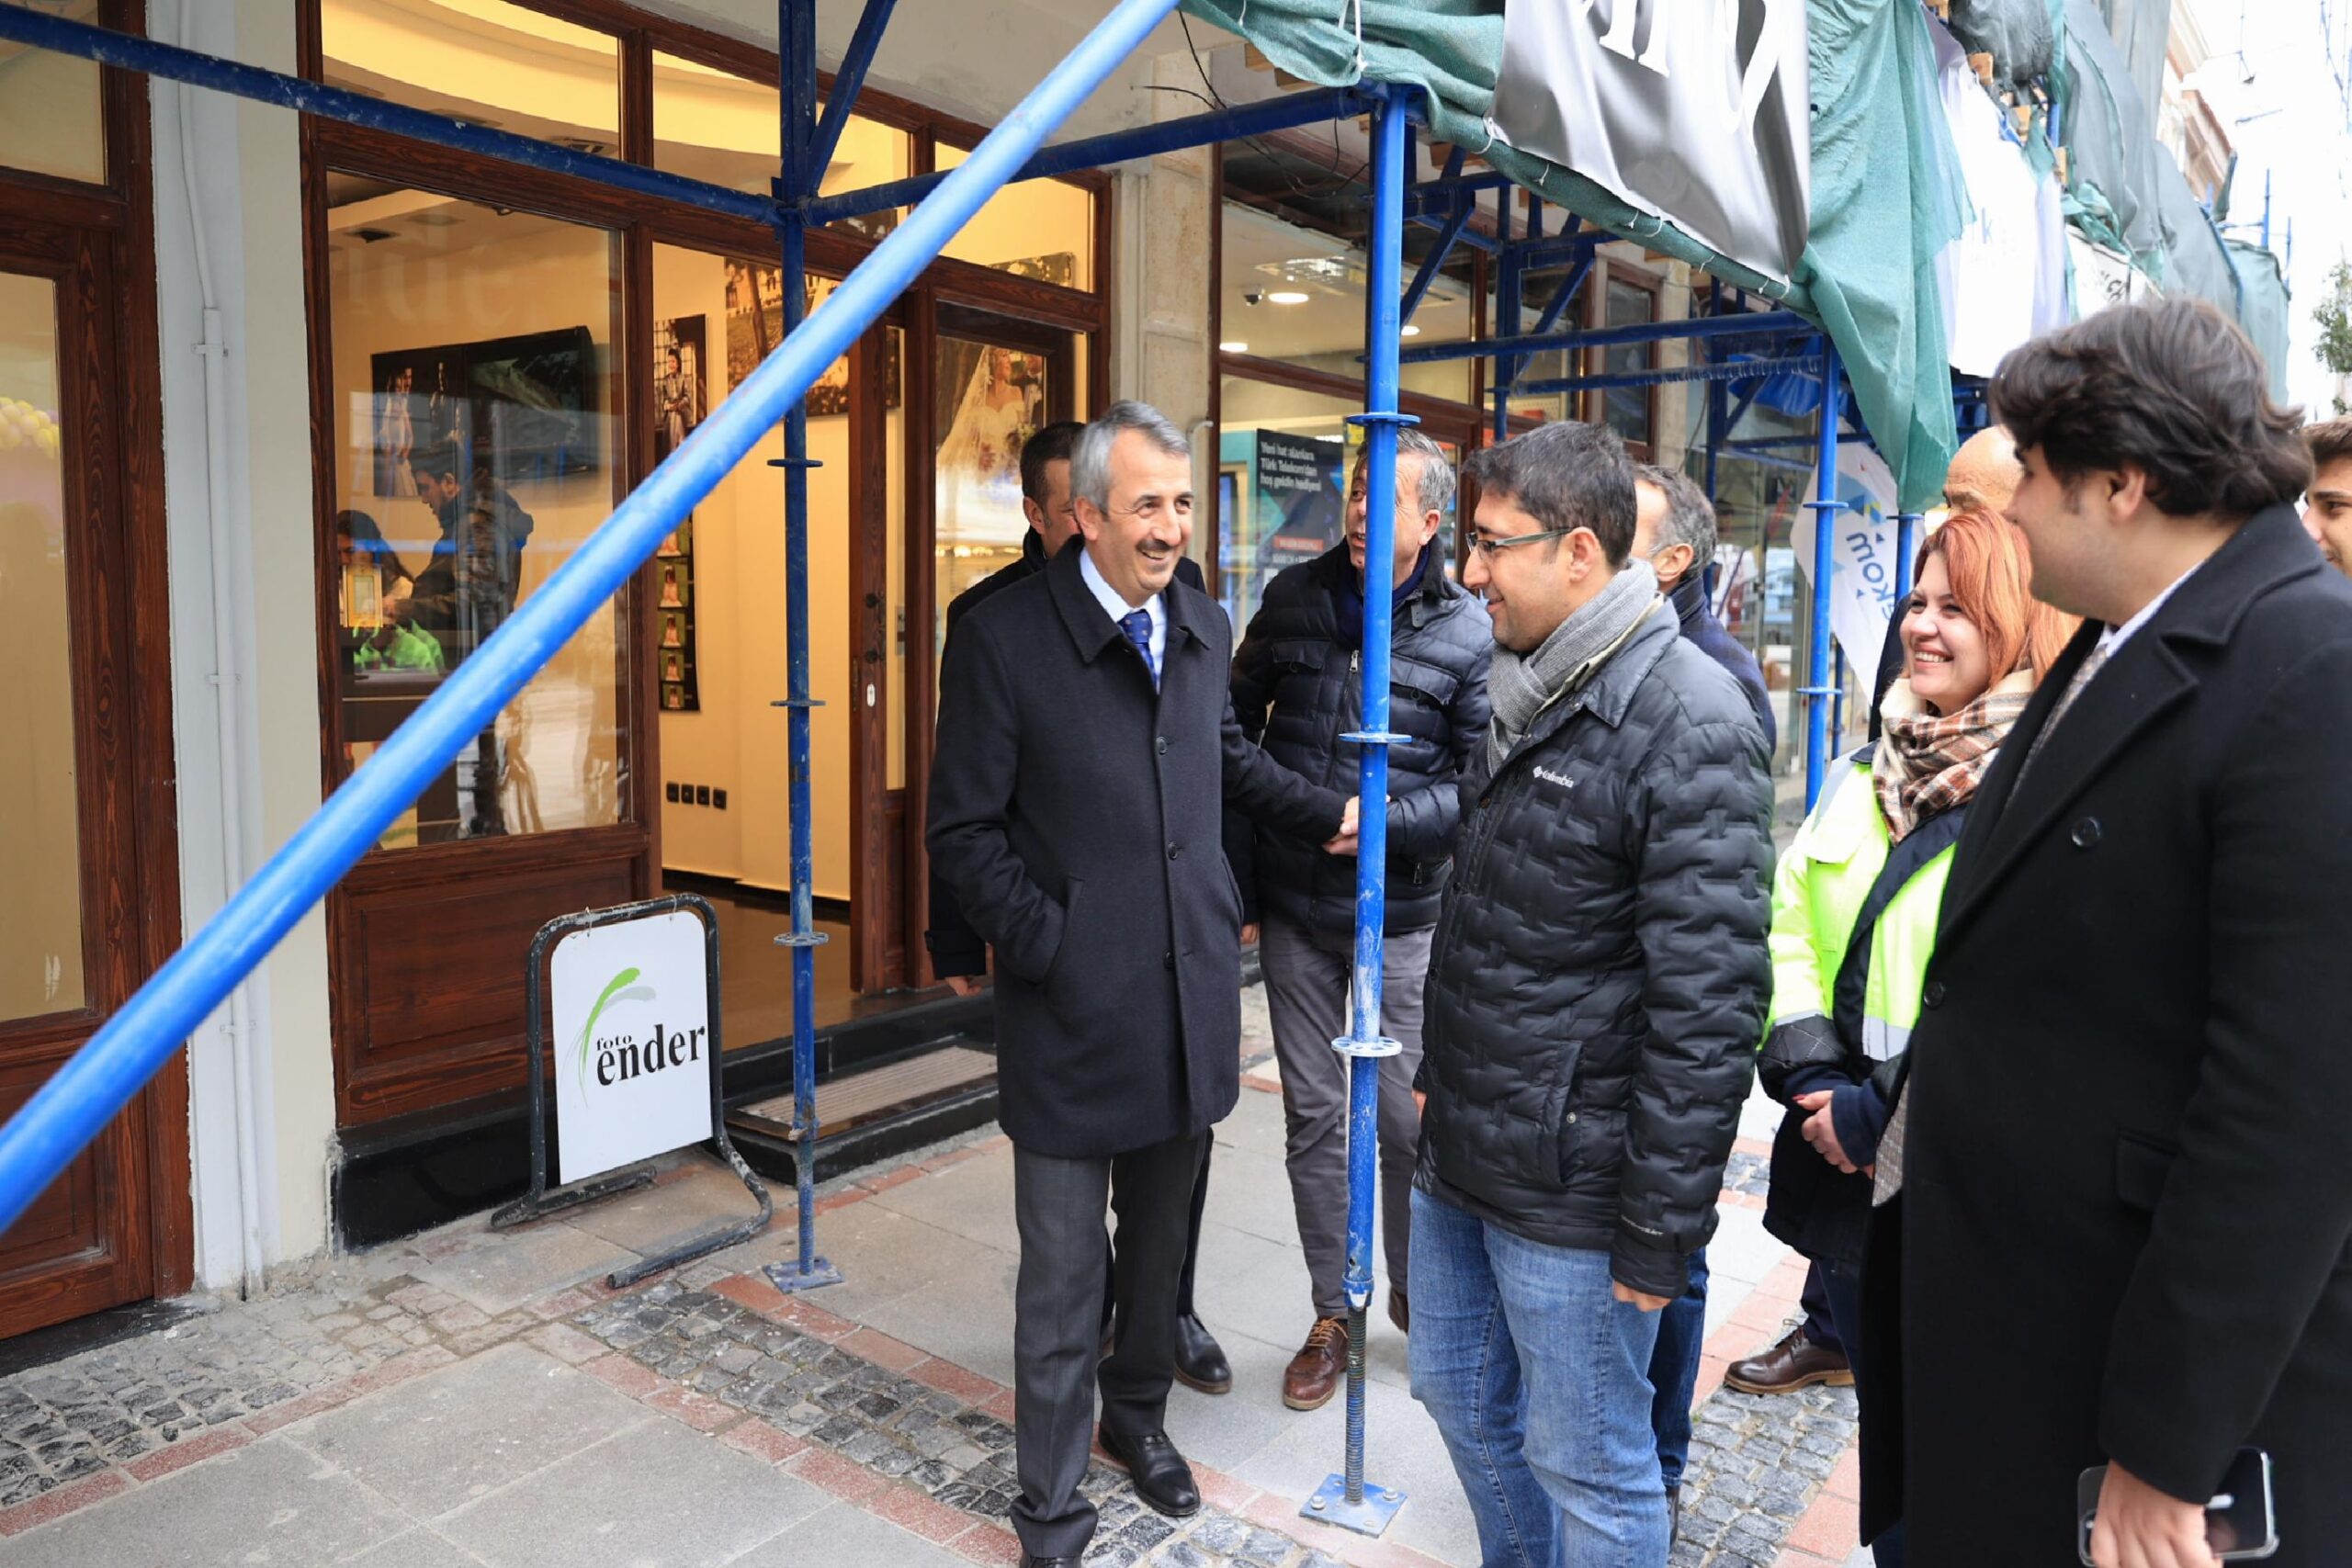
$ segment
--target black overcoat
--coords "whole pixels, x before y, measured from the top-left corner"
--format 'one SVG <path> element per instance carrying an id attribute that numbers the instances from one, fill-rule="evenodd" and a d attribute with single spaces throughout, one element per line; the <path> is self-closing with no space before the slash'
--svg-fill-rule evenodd
<path id="1" fill-rule="evenodd" d="M 1238 1092 L 1240 899 L 1220 841 L 1225 799 L 1319 841 L 1337 833 L 1345 799 L 1277 766 L 1241 734 L 1227 696 L 1231 633 L 1221 607 L 1180 577 L 1165 592 L 1169 621 L 1160 688 L 1082 580 L 1076 546 L 1037 573 L 996 593 L 964 617 L 944 660 L 926 840 L 932 862 L 997 957 L 996 1016 L 1002 1126 L 1022 1148 L 1067 1158 L 1105 1156 L 1205 1129 L 1231 1111 Z"/>
<path id="2" fill-rule="evenodd" d="M 1865 1532 L 1876 1529 L 1902 1500 L 1913 1568 L 2057 1568 L 2073 1563 L 2077 1474 L 2109 1459 L 2175 1496 L 2205 1498 L 2241 1444 L 2267 1448 L 2276 1461 L 2284 1564 L 2343 1563 L 2352 1550 L 2352 1038 L 2342 998 L 2352 940 L 2352 586 L 2324 565 L 2289 508 L 2253 518 L 2118 649 L 2026 766 L 2036 735 L 2102 630 L 2087 626 L 2049 675 L 1976 795 L 1948 886 L 1904 1093 L 1911 1103 L 1899 1215 L 1875 1218 L 1864 1288 Z"/>

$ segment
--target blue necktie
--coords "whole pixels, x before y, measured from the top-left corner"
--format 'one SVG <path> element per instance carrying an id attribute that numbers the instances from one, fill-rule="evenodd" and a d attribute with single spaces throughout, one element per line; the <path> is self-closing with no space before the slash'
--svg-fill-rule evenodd
<path id="1" fill-rule="evenodd" d="M 1135 610 L 1121 618 L 1119 626 L 1126 639 L 1138 654 L 1151 676 L 1156 692 L 1159 686 L 1159 672 L 1150 650 L 1151 623 L 1148 611 Z"/>

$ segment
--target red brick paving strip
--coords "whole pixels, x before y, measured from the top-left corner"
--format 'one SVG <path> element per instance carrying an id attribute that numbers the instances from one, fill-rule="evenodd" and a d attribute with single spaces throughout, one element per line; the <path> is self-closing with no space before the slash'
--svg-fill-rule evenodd
<path id="1" fill-rule="evenodd" d="M 108 1470 L 77 1482 L 60 1486 L 0 1513 L 0 1538 L 20 1533 L 128 1490 L 131 1484 L 119 1471 Z"/>
<path id="2" fill-rule="evenodd" d="M 840 1348 L 895 1372 L 905 1372 L 931 1358 L 928 1353 L 869 1327 L 858 1327 L 837 1341 Z"/>
<path id="3" fill-rule="evenodd" d="M 737 1420 L 741 1413 L 724 1403 L 699 1393 L 666 1383 L 643 1396 L 643 1403 L 690 1426 L 698 1431 L 708 1434 Z"/>
<path id="4" fill-rule="evenodd" d="M 888 1483 L 883 1477 L 848 1459 L 823 1449 L 809 1448 L 784 1467 L 790 1472 L 851 1502 L 862 1504 L 883 1490 Z"/>
<path id="5" fill-rule="evenodd" d="M 253 1433 L 240 1426 L 229 1425 L 170 1445 L 139 1458 L 124 1467 L 134 1480 L 145 1483 L 205 1459 L 241 1447 L 253 1440 Z"/>
<path id="6" fill-rule="evenodd" d="M 940 1503 L 911 1487 L 900 1483 L 863 1505 L 866 1510 L 899 1527 L 935 1542 L 945 1543 L 966 1532 L 974 1522 L 971 1515 Z"/>
<path id="7" fill-rule="evenodd" d="M 719 1434 L 721 1443 L 779 1466 L 808 1448 L 803 1440 L 763 1421 L 751 1418 Z"/>
<path id="8" fill-rule="evenodd" d="M 661 1388 L 662 1381 L 653 1372 L 616 1351 L 582 1365 L 582 1371 L 631 1397 L 642 1400 Z"/>
<path id="9" fill-rule="evenodd" d="M 908 1376 L 932 1388 L 947 1393 L 971 1405 L 980 1405 L 1004 1390 L 994 1382 L 952 1362 L 936 1358 L 929 1358 L 906 1370 Z"/>
<path id="10" fill-rule="evenodd" d="M 1022 1557 L 1022 1550 L 1018 1540 L 1010 1529 L 997 1525 L 980 1522 L 948 1543 L 950 1549 L 969 1561 L 997 1568 L 1017 1568 Z"/>

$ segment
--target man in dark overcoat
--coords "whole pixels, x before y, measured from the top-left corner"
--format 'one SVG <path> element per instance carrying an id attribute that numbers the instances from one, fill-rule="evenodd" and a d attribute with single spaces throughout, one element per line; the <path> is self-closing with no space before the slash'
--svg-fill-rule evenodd
<path id="1" fill-rule="evenodd" d="M 930 856 L 999 962 L 994 992 L 1002 1122 L 1015 1147 L 1015 1205 L 1022 1242 L 1015 1342 L 1019 1497 L 1012 1512 L 1027 1563 L 1076 1565 L 1092 1535 L 1096 1510 L 1080 1495 L 1099 1376 L 1104 1449 L 1127 1467 L 1145 1503 L 1177 1517 L 1198 1509 L 1198 1488 L 1162 1429 L 1188 1214 L 1210 1127 L 1232 1110 L 1238 1091 L 1240 898 L 1221 846 L 1221 807 L 1226 801 L 1319 843 L 1352 831 L 1355 803 L 1280 768 L 1244 738 L 1228 705 L 1229 627 L 1217 604 L 1174 575 L 1192 528 L 1191 447 L 1181 431 L 1144 404 L 1116 403 L 1081 436 L 1071 466 L 1083 544 L 973 609 L 959 626 L 944 667 L 927 831 Z M 1105 1259 L 1101 1222 L 1106 1196 L 1119 1221 L 1114 1352 L 1096 1366 Z"/>
<path id="2" fill-rule="evenodd" d="M 2055 1568 L 2076 1562 L 2077 1477 L 2105 1463 L 2094 1548 L 2100 1568 L 2206 1568 L 2204 1508 L 2242 1445 L 2265 1449 L 2275 1461 L 2280 1565 L 2342 1564 L 2352 1546 L 2352 1048 L 2333 976 L 2352 947 L 2352 584 L 2326 570 L 2291 507 L 2312 472 L 2292 414 L 2269 401 L 2265 366 L 2240 331 L 2206 304 L 2184 299 L 2106 311 L 2013 351 L 1994 378 L 1992 400 L 2018 446 L 2025 475 L 2008 510 L 2030 542 L 2035 595 L 2086 621 L 2001 750 L 1961 840 L 1897 1110 L 1880 1149 L 1862 1337 L 1866 1538 L 1905 1509 L 1912 1568 Z M 2027 1332 L 1987 1332 L 2023 1311 Z"/>

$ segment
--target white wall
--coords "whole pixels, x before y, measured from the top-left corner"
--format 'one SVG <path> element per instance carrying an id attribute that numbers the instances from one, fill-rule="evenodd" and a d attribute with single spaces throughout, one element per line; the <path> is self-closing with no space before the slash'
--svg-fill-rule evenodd
<path id="1" fill-rule="evenodd" d="M 198 194 L 226 352 L 227 489 L 232 520 L 229 600 L 213 603 L 199 299 L 175 87 L 159 82 L 153 89 L 173 670 L 183 901 L 191 930 L 223 901 L 221 747 L 235 748 L 243 864 L 230 873 L 239 884 L 315 809 L 321 797 L 311 455 L 296 119 L 285 111 L 202 93 L 194 95 Z M 250 982 L 254 1128 L 259 1129 L 255 1223 L 269 1259 L 316 1252 L 328 1240 L 326 1180 L 335 1121 L 323 918 L 315 910 L 300 922 Z M 210 1286 L 233 1282 L 239 1270 L 236 1086 L 219 1016 L 190 1042 L 198 1280 Z M 292 12 L 288 0 L 236 0 L 232 8 L 184 0 L 193 16 L 189 44 L 278 70 L 294 68 Z M 232 620 L 237 680 L 235 732 L 220 735 L 213 696 L 215 614 Z M 168 39 L 178 26 L 175 0 L 156 0 L 150 26 Z"/>

